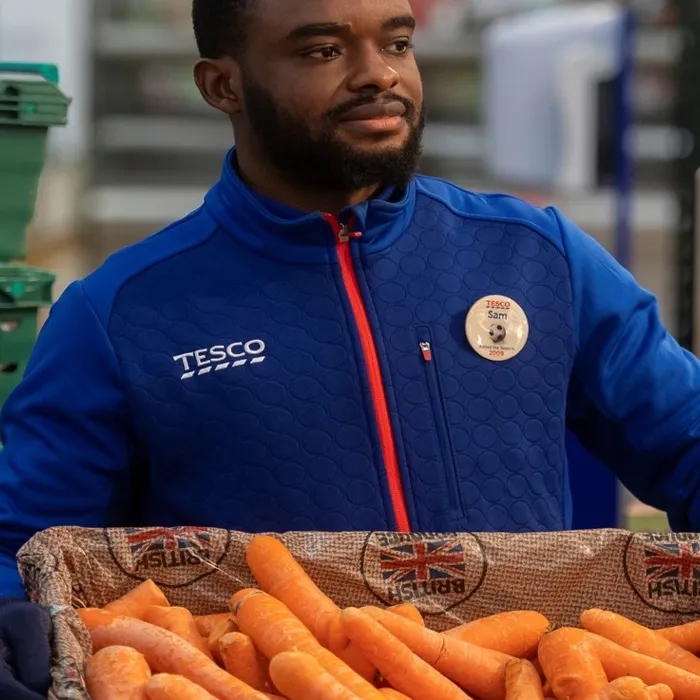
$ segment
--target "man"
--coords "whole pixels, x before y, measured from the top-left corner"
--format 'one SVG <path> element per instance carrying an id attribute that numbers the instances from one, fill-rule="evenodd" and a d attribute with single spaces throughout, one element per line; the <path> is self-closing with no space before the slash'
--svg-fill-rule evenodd
<path id="1" fill-rule="evenodd" d="M 201 56 L 194 77 L 205 100 L 232 120 L 237 147 L 225 159 L 222 176 L 198 211 L 118 255 L 61 295 L 42 331 L 23 382 L 3 408 L 0 477 L 0 592 L 19 601 L 24 593 L 13 559 L 17 550 L 35 531 L 54 525 L 204 525 L 252 531 L 377 529 L 528 531 L 566 529 L 572 522 L 564 446 L 566 425 L 642 499 L 667 511 L 676 529 L 700 526 L 698 431 L 700 364 L 677 345 L 660 324 L 655 301 L 596 244 L 554 209 L 538 209 L 508 196 L 480 196 L 432 178 L 414 177 L 424 121 L 421 82 L 411 47 L 414 20 L 407 0 L 194 0 L 194 25 Z M 0 632 L 16 663 L 7 665 L 1 697 L 31 697 L 46 690 L 48 661 L 22 665 L 28 645 L 39 656 L 46 651 L 42 612 L 16 601 L 0 608 Z"/>

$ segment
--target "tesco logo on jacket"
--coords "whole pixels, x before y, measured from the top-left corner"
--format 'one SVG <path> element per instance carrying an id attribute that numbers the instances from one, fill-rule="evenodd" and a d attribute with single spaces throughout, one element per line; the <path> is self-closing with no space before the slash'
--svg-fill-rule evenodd
<path id="1" fill-rule="evenodd" d="M 239 368 L 248 364 L 252 365 L 262 363 L 265 359 L 265 342 L 259 339 L 255 339 L 244 342 L 234 342 L 227 345 L 216 345 L 209 348 L 200 349 L 184 353 L 173 357 L 174 362 L 180 365 L 182 371 L 181 379 L 186 380 L 194 377 L 234 368 Z"/>

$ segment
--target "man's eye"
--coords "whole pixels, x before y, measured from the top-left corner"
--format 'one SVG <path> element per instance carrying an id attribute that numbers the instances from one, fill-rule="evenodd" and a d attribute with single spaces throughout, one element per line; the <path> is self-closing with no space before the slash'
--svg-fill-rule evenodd
<path id="1" fill-rule="evenodd" d="M 399 55 L 403 55 L 409 53 L 413 49 L 413 45 L 410 40 L 406 39 L 402 39 L 392 43 L 388 48 L 389 52 Z"/>
<path id="2" fill-rule="evenodd" d="M 305 57 L 323 60 L 330 60 L 335 58 L 340 55 L 339 51 L 336 47 L 332 46 L 324 46 L 312 50 L 304 54 Z"/>

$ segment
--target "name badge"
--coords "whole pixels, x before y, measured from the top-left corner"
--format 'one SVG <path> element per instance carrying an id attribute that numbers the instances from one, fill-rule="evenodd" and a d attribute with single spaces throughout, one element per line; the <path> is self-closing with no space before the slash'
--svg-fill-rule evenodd
<path id="1" fill-rule="evenodd" d="M 524 311 L 513 299 L 499 295 L 489 295 L 478 300 L 471 308 L 466 316 L 465 329 L 467 340 L 476 353 L 485 358 L 497 362 L 509 360 L 521 352 L 527 342 L 529 334 L 529 324 Z"/>

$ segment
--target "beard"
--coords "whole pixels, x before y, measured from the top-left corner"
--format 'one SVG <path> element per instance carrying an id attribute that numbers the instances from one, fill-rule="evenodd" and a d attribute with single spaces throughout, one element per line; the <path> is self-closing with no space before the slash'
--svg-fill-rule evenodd
<path id="1" fill-rule="evenodd" d="M 418 113 L 413 102 L 395 94 L 387 95 L 391 100 L 401 102 L 406 108 L 405 118 L 410 130 L 405 143 L 401 147 L 383 148 L 379 145 L 374 151 L 355 147 L 338 136 L 336 130 L 342 116 L 354 108 L 376 101 L 363 97 L 331 109 L 323 116 L 320 129 L 315 132 L 311 130 L 308 121 L 279 106 L 271 94 L 264 88 L 248 78 L 244 84 L 244 97 L 251 131 L 269 163 L 285 176 L 302 185 L 324 191 L 350 192 L 376 186 L 382 188 L 391 187 L 404 188 L 414 175 L 420 158 L 426 118 L 424 108 Z"/>

